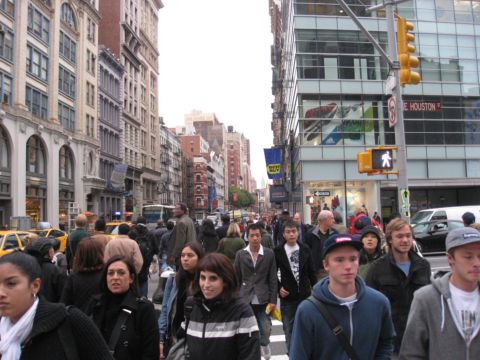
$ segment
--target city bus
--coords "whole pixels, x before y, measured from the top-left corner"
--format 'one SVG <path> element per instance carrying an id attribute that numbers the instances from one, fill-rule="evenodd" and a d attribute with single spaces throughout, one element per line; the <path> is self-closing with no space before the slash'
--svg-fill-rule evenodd
<path id="1" fill-rule="evenodd" d="M 147 205 L 143 206 L 142 211 L 142 215 L 145 217 L 147 225 L 150 224 L 156 224 L 159 219 L 163 220 L 165 224 L 170 220 L 174 219 L 173 209 L 174 211 L 175 206 L 169 205 L 164 205 L 156 204 L 154 205 Z"/>

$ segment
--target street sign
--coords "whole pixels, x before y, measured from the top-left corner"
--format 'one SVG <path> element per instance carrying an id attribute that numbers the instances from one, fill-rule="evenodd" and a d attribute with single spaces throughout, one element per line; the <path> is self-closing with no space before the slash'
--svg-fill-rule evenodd
<path id="1" fill-rule="evenodd" d="M 372 169 L 375 170 L 392 170 L 393 168 L 393 150 L 389 149 L 372 149 Z"/>
<path id="2" fill-rule="evenodd" d="M 397 123 L 396 108 L 396 100 L 395 96 L 391 96 L 388 100 L 387 104 L 388 108 L 389 123 L 390 127 L 394 127 Z"/>
<path id="3" fill-rule="evenodd" d="M 314 191 L 314 195 L 317 196 L 330 196 L 330 191 Z"/>
<path id="4" fill-rule="evenodd" d="M 393 75 L 389 75 L 386 80 L 385 83 L 385 95 L 391 95 L 396 85 L 396 80 L 394 76 Z"/>

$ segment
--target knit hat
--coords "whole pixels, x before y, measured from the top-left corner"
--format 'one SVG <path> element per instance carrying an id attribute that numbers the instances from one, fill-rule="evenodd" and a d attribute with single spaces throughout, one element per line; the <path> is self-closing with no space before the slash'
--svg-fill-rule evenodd
<path id="1" fill-rule="evenodd" d="M 339 247 L 344 246 L 352 246 L 358 250 L 361 250 L 363 247 L 363 243 L 358 239 L 349 234 L 334 234 L 329 237 L 325 242 L 323 248 L 323 258 L 332 250 Z"/>
<path id="2" fill-rule="evenodd" d="M 445 241 L 447 253 L 450 249 L 472 243 L 480 243 L 480 232 L 474 228 L 468 227 L 461 228 L 457 228 L 450 231 L 447 236 Z"/>
<path id="3" fill-rule="evenodd" d="M 465 224 L 469 226 L 470 225 L 474 223 L 476 219 L 474 214 L 471 212 L 466 212 L 462 215 L 462 219 Z"/>
<path id="4" fill-rule="evenodd" d="M 364 236 L 369 233 L 373 233 L 378 239 L 380 242 L 381 238 L 380 231 L 375 226 L 369 225 L 362 229 L 360 240 L 363 239 Z"/>

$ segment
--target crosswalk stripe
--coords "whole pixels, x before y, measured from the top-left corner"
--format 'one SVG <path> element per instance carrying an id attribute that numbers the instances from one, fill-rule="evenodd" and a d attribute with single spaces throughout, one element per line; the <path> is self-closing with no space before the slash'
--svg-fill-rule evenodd
<path id="1" fill-rule="evenodd" d="M 289 359 L 288 355 L 274 355 L 269 359 L 274 360 L 287 360 Z"/>
<path id="2" fill-rule="evenodd" d="M 285 335 L 281 334 L 283 335 L 271 335 L 270 338 L 270 342 L 283 342 L 287 341 L 285 339 Z"/>

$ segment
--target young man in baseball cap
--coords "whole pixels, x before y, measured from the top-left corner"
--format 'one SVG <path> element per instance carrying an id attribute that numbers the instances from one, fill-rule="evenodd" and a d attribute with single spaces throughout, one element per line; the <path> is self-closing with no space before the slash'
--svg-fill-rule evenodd
<path id="1" fill-rule="evenodd" d="M 440 278 L 433 280 L 432 284 L 418 290 L 415 294 L 400 351 L 400 359 L 480 359 L 480 292 L 479 288 L 480 274 L 480 233 L 475 229 L 466 227 L 451 230 L 446 239 L 446 250 L 451 271 Z"/>
<path id="2" fill-rule="evenodd" d="M 323 248 L 323 265 L 328 275 L 315 285 L 312 292 L 314 297 L 323 303 L 334 319 L 338 322 L 357 356 L 358 359 L 390 359 L 393 352 L 393 340 L 395 334 L 390 311 L 390 305 L 387 298 L 379 292 L 366 286 L 364 282 L 357 274 L 359 266 L 359 258 L 360 250 L 363 246 L 362 242 L 348 234 L 334 234 L 325 241 Z M 299 305 L 294 322 L 294 327 L 289 355 L 291 360 L 306 359 L 347 359 L 348 357 L 345 350 L 314 303 L 307 299 Z"/>

